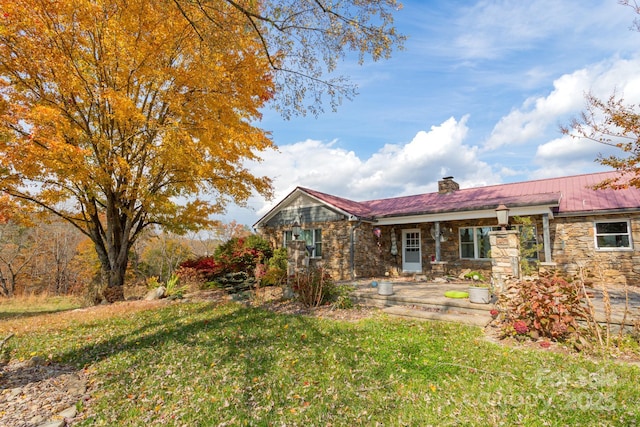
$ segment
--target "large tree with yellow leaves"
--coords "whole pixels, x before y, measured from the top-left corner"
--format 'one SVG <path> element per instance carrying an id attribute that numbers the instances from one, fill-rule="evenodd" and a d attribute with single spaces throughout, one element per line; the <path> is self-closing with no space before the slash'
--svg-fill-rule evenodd
<path id="1" fill-rule="evenodd" d="M 242 163 L 259 159 L 259 152 L 274 147 L 268 133 L 255 126 L 266 103 L 271 102 L 285 114 L 321 111 L 322 97 L 327 94 L 333 106 L 353 93 L 353 87 L 342 77 L 331 76 L 339 59 L 350 49 L 377 59 L 385 57 L 403 39 L 390 27 L 395 0 L 341 1 L 300 0 L 282 1 L 232 0 L 0 0 L 0 191 L 49 211 L 72 223 L 93 241 L 100 261 L 109 300 L 121 299 L 129 249 L 145 228 L 155 224 L 175 232 L 207 225 L 211 214 L 222 212 L 228 202 L 242 203 L 254 192 L 269 195 L 270 179 L 253 175 Z"/>

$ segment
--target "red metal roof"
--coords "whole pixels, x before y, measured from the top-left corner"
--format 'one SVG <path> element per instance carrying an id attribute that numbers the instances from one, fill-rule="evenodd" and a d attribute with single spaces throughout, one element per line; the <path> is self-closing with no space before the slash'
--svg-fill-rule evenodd
<path id="1" fill-rule="evenodd" d="M 330 205 L 334 206 L 350 214 L 367 218 L 424 214 L 487 209 L 492 209 L 501 203 L 511 206 L 558 205 L 557 214 L 572 214 L 599 211 L 634 209 L 640 209 L 640 189 L 634 187 L 623 190 L 594 190 L 593 187 L 602 181 L 620 176 L 617 171 L 605 172 L 566 177 L 554 178 L 457 190 L 448 194 L 431 193 L 393 198 L 357 202 L 309 189 L 299 188 L 303 191 Z"/>
<path id="2" fill-rule="evenodd" d="M 297 188 L 312 196 L 322 201 L 348 213 L 354 215 L 367 218 L 371 216 L 370 210 L 365 203 L 357 202 L 347 199 L 331 195 L 314 190 L 301 187 Z"/>

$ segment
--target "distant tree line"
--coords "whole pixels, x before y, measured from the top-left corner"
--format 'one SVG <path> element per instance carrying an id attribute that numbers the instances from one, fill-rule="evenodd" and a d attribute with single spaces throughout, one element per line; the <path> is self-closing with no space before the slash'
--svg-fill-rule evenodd
<path id="1" fill-rule="evenodd" d="M 32 214 L 22 215 L 9 215 L 0 217 L 0 297 L 9 297 L 33 294 L 64 295 L 87 295 L 91 288 L 100 285 L 100 264 L 94 246 L 91 241 L 70 224 L 55 217 Z M 184 261 L 203 258 L 212 255 L 221 244 L 230 240 L 248 236 L 250 232 L 246 227 L 233 222 L 182 236 L 149 230 L 131 249 L 127 285 L 146 284 L 151 278 L 159 282 L 167 282 Z"/>

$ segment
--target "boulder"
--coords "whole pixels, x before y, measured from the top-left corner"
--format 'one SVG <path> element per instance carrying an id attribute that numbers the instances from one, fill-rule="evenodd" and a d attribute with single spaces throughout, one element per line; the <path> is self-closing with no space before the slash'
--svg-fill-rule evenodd
<path id="1" fill-rule="evenodd" d="M 164 297 L 166 292 L 166 288 L 162 286 L 156 288 L 149 291 L 144 298 L 144 300 L 148 300 L 147 301 L 160 299 Z"/>

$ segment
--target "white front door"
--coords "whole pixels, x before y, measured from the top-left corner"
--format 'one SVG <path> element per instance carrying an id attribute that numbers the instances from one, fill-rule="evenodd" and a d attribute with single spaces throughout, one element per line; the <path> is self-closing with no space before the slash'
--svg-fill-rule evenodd
<path id="1" fill-rule="evenodd" d="M 403 253 L 402 264 L 403 272 L 422 272 L 422 265 L 420 229 L 407 229 L 402 231 L 402 255 Z"/>

